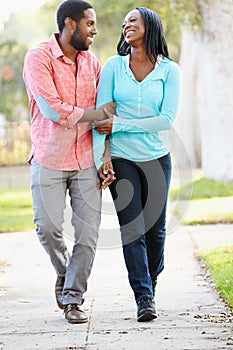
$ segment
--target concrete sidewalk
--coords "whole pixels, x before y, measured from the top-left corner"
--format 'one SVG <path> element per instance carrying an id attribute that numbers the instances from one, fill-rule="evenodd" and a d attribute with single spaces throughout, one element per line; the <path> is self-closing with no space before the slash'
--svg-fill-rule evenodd
<path id="1" fill-rule="evenodd" d="M 85 324 L 75 325 L 67 323 L 61 310 L 57 308 L 54 297 L 54 286 L 56 277 L 48 258 L 33 232 L 0 235 L 0 258 L 9 264 L 5 269 L 5 273 L 0 275 L 0 350 L 24 350 L 28 349 L 53 350 L 77 349 L 81 350 L 137 350 L 141 349 L 154 350 L 200 350 L 233 349 L 233 325 L 231 315 L 219 297 L 212 289 L 204 277 L 204 273 L 194 256 L 196 250 L 204 246 L 214 246 L 226 244 L 233 244 L 233 225 L 216 225 L 212 226 L 179 227 L 167 237 L 166 256 L 166 268 L 159 279 L 156 300 L 159 318 L 150 323 L 137 323 L 136 318 L 136 306 L 128 282 L 121 249 L 118 245 L 101 247 L 101 238 L 85 299 L 84 308 L 89 316 L 89 322 Z"/>

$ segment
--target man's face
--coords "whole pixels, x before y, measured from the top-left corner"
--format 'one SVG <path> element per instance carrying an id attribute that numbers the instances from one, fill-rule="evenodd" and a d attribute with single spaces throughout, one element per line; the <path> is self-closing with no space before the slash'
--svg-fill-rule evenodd
<path id="1" fill-rule="evenodd" d="M 89 9 L 85 10 L 84 13 L 85 17 L 84 17 L 76 24 L 76 28 L 70 40 L 70 44 L 75 48 L 73 49 L 84 51 L 88 50 L 90 45 L 93 43 L 94 39 L 94 35 L 98 34 L 97 33 L 96 24 L 96 17 L 94 9 Z"/>

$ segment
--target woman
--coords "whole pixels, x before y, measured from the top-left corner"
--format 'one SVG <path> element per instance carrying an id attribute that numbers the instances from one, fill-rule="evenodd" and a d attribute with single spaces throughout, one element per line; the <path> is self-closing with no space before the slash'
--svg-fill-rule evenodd
<path id="1" fill-rule="evenodd" d="M 166 206 L 171 175 L 171 161 L 169 151 L 160 138 L 160 132 L 171 128 L 178 111 L 180 91 L 180 71 L 178 65 L 170 60 L 161 22 L 156 13 L 148 8 L 138 7 L 126 15 L 123 25 L 120 39 L 117 47 L 118 55 L 108 59 L 103 68 L 98 90 L 97 107 L 108 101 L 117 102 L 116 115 L 104 121 L 94 123 L 94 156 L 97 170 L 103 162 L 105 137 L 109 138 L 112 163 L 117 179 L 110 185 L 110 189 L 117 213 L 121 231 L 124 258 L 128 272 L 129 282 L 133 290 L 137 306 L 137 321 L 141 322 L 152 320 L 157 317 L 154 299 L 157 277 L 164 268 L 164 247 L 166 231 Z"/>

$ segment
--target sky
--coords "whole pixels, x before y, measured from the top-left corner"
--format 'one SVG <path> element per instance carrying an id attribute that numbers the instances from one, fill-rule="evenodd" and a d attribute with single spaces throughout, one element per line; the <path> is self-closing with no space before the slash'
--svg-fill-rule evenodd
<path id="1" fill-rule="evenodd" d="M 4 21 L 6 21 L 9 19 L 9 15 L 13 12 L 24 12 L 22 13 L 28 12 L 43 4 L 47 0 L 0 0 L 0 31 L 3 27 Z"/>

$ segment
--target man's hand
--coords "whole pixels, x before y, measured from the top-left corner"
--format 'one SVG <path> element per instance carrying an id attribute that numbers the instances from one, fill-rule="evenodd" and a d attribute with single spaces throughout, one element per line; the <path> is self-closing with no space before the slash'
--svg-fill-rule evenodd
<path id="1" fill-rule="evenodd" d="M 109 102 L 104 104 L 99 108 L 99 109 L 103 111 L 104 111 L 105 117 L 104 119 L 114 115 L 115 113 L 117 103 L 115 102 Z"/>
<path id="2" fill-rule="evenodd" d="M 101 189 L 105 189 L 116 179 L 114 170 L 113 169 L 112 163 L 109 159 L 108 161 L 104 162 L 100 168 L 99 167 L 98 173 L 101 180 L 103 180 L 100 187 Z"/>
<path id="3" fill-rule="evenodd" d="M 108 108 L 104 108 L 104 111 L 108 118 L 102 121 L 95 122 L 93 123 L 94 127 L 94 128 L 99 134 L 103 134 L 110 135 L 112 131 L 113 120 L 114 114 L 110 113 L 107 109 Z"/>
<path id="4" fill-rule="evenodd" d="M 99 109 L 95 110 L 89 109 L 85 109 L 83 114 L 82 117 L 77 120 L 76 123 L 79 122 L 88 122 L 96 120 L 101 121 L 107 118 L 108 118 L 109 115 L 113 115 L 115 112 L 116 107 L 117 103 L 115 102 L 110 102 L 101 106 Z M 71 128 L 73 126 L 70 126 L 69 122 L 66 117 L 66 123 L 62 122 L 62 124 L 60 121 L 58 122 L 64 126 L 68 125 L 67 127 Z"/>

